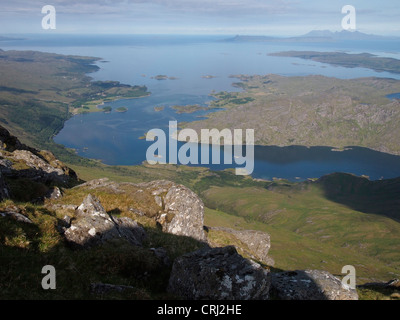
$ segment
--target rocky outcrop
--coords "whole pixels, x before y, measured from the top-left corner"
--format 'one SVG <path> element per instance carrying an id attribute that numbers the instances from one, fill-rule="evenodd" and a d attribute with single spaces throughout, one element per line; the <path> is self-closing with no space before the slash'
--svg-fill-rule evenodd
<path id="1" fill-rule="evenodd" d="M 48 185 L 56 185 L 65 186 L 75 182 L 78 180 L 76 173 L 61 162 L 49 151 L 42 150 L 42 151 L 29 147 L 23 144 L 15 137 L 10 134 L 4 127 L 0 126 L 0 170 L 4 176 L 14 179 L 26 179 L 35 182 L 39 182 Z"/>
<path id="2" fill-rule="evenodd" d="M 240 242 L 240 245 L 231 244 L 235 246 L 239 253 L 242 253 L 247 256 L 253 259 L 270 266 L 274 266 L 274 261 L 268 254 L 269 250 L 271 246 L 270 236 L 266 233 L 261 231 L 251 230 L 236 230 L 228 228 L 218 227 L 212 227 L 208 230 L 213 230 L 230 234 L 236 238 L 236 240 Z"/>
<path id="3" fill-rule="evenodd" d="M 185 299 L 240 300 L 253 300 L 269 299 L 269 293 L 271 282 L 270 272 L 251 260 L 245 259 L 239 255 L 233 245 L 221 248 L 205 248 L 182 256 L 174 261 L 170 277 L 168 289 L 169 292 Z"/>
<path id="4" fill-rule="evenodd" d="M 286 300 L 358 300 L 358 295 L 356 290 L 348 288 L 347 286 L 342 285 L 341 281 L 328 272 L 317 270 L 297 270 L 295 271 L 291 271 L 276 273 L 272 273 L 272 291 L 274 296 L 279 299 Z"/>
<path id="5" fill-rule="evenodd" d="M 119 218 L 109 216 L 97 198 L 91 195 L 88 195 L 80 206 L 76 209 L 75 216 L 70 225 L 65 231 L 64 235 L 67 241 L 76 246 L 86 248 L 92 247 L 103 243 L 112 239 L 125 239 L 134 245 L 141 246 L 146 234 L 143 228 L 135 221 L 127 217 Z"/>
<path id="6" fill-rule="evenodd" d="M 70 176 L 72 170 L 67 171 L 65 166 L 61 164 L 61 162 L 57 161 L 51 164 L 51 163 L 35 154 L 30 151 L 24 150 L 15 150 L 10 154 L 9 159 L 22 163 L 29 168 L 19 170 L 13 174 L 22 177 L 29 178 L 33 180 L 51 184 L 51 183 L 68 184 L 71 178 L 76 178 L 76 175 Z"/>
<path id="7" fill-rule="evenodd" d="M 118 183 L 110 181 L 107 179 L 97 179 L 85 183 L 76 187 L 91 190 L 101 189 L 103 191 L 115 194 L 125 194 L 130 197 L 132 201 L 132 205 L 128 210 L 140 216 L 146 216 L 155 220 L 161 226 L 163 231 L 177 235 L 188 236 L 200 241 L 206 241 L 206 236 L 204 230 L 204 205 L 202 201 L 193 191 L 182 185 L 176 184 L 170 181 L 162 180 L 136 184 L 130 183 Z"/>

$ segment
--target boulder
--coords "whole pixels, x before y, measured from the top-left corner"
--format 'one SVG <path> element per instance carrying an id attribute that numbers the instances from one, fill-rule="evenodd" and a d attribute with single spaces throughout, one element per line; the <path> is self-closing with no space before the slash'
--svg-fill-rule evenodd
<path id="1" fill-rule="evenodd" d="M 204 230 L 204 205 L 202 201 L 194 192 L 182 185 L 172 185 L 163 199 L 165 215 L 171 217 L 163 223 L 163 230 L 171 234 L 189 236 L 201 241 L 206 241 L 206 236 Z"/>
<path id="2" fill-rule="evenodd" d="M 90 190 L 100 189 L 103 191 L 118 194 L 125 194 L 132 199 L 132 206 L 129 205 L 128 210 L 140 216 L 145 216 L 155 220 L 161 227 L 163 231 L 173 234 L 192 237 L 200 241 L 206 241 L 206 235 L 204 231 L 204 205 L 202 201 L 193 191 L 182 185 L 176 184 L 170 181 L 162 180 L 136 184 L 132 183 L 116 183 L 105 178 L 90 181 L 75 187 Z"/>
<path id="3" fill-rule="evenodd" d="M 12 211 L 2 211 L 1 213 L 0 211 L 0 216 L 4 217 L 8 217 L 12 218 L 17 221 L 30 224 L 34 223 L 29 219 L 29 218 L 22 214 L 18 212 Z"/>
<path id="4" fill-rule="evenodd" d="M 101 244 L 112 239 L 125 239 L 134 245 L 141 246 L 146 234 L 143 228 L 135 221 L 129 218 L 116 218 L 109 215 L 107 213 L 97 198 L 89 194 L 84 200 L 82 204 L 75 210 L 75 219 L 73 219 L 69 227 L 65 230 L 64 235 L 67 241 L 76 246 L 86 248 Z"/>
<path id="5" fill-rule="evenodd" d="M 271 242 L 269 234 L 261 231 L 251 230 L 236 230 L 228 228 L 218 227 L 210 227 L 209 230 L 219 231 L 228 233 L 232 235 L 243 244 L 239 247 L 235 246 L 238 251 L 243 253 L 249 257 L 262 263 L 272 266 L 274 265 L 274 261 L 268 254 L 269 250 L 271 246 Z"/>
<path id="6" fill-rule="evenodd" d="M 201 299 L 222 300 L 256 300 L 269 299 L 269 293 L 271 282 L 270 272 L 258 264 L 239 255 L 233 246 L 218 248 L 204 248 L 182 256 L 178 258 L 174 261 L 169 281 L 168 291 L 184 299 L 195 300 Z"/>
<path id="7" fill-rule="evenodd" d="M 284 300 L 358 300 L 358 295 L 356 290 L 343 285 L 340 280 L 328 272 L 317 270 L 298 270 L 292 271 L 272 273 L 272 293 L 276 298 Z"/>
<path id="8" fill-rule="evenodd" d="M 62 198 L 63 195 L 61 189 L 57 187 L 53 187 L 51 188 L 50 188 L 46 195 L 43 197 L 46 199 L 52 200 L 56 200 Z"/>

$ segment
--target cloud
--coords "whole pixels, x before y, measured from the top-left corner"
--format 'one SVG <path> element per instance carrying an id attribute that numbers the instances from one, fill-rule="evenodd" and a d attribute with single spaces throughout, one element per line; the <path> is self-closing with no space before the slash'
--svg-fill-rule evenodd
<path id="1" fill-rule="evenodd" d="M 237 34 L 244 30 L 254 30 L 258 33 L 268 33 L 272 30 L 277 32 L 292 29 L 292 34 L 296 34 L 305 28 L 320 29 L 328 29 L 336 25 L 339 30 L 342 17 L 341 9 L 348 1 L 294 0 L 12 0 L 0 0 L 0 25 L 4 32 L 19 26 L 38 26 L 38 19 L 42 18 L 41 9 L 44 5 L 53 5 L 56 9 L 59 28 L 74 29 L 86 27 L 91 32 L 99 32 L 106 29 L 104 25 L 117 30 L 156 30 L 163 32 L 167 30 L 181 31 L 186 33 L 192 30 L 237 30 Z M 399 7 L 394 4 L 392 0 L 383 0 L 379 3 L 375 0 L 352 0 L 351 2 L 357 9 L 357 19 L 367 32 L 369 24 L 371 26 L 386 22 L 388 31 L 399 30 Z M 24 28 L 30 31 L 29 27 Z"/>

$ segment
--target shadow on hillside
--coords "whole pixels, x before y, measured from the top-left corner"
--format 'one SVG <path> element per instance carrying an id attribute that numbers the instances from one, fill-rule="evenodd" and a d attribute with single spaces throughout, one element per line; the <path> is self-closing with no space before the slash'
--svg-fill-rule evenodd
<path id="1" fill-rule="evenodd" d="M 105 242 L 94 245 L 90 241 L 82 246 L 77 246 L 67 242 L 62 234 L 69 225 L 65 221 L 56 217 L 55 213 L 46 209 L 36 208 L 27 210 L 24 215 L 29 216 L 34 223 L 24 223 L 7 216 L 0 216 L 0 299 L 116 299 L 120 300 L 125 299 L 177 299 L 166 292 L 173 260 L 180 255 L 205 247 L 203 243 L 192 238 L 164 233 L 156 228 L 145 228 L 148 235 L 141 246 L 134 245 L 122 238 L 115 238 L 115 231 L 114 227 L 98 235 Z M 44 290 L 41 286 L 42 279 L 46 276 L 40 272 L 45 265 L 55 266 L 57 290 Z M 117 286 L 110 290 L 93 292 L 94 284 L 100 283 L 112 284 Z M 152 248 L 164 248 L 170 262 L 166 264 L 166 259 Z M 136 231 L 124 226 L 117 231 L 122 234 Z"/>
<path id="2" fill-rule="evenodd" d="M 0 279 L 0 299 L 115 299 L 119 300 L 130 299 L 152 299 L 163 300 L 180 298 L 167 293 L 166 289 L 168 285 L 173 260 L 182 255 L 208 246 L 190 237 L 178 236 L 162 232 L 156 228 L 146 228 L 147 236 L 142 246 L 136 246 L 123 239 L 114 238 L 115 230 L 111 229 L 103 232 L 100 236 L 104 243 L 85 249 L 74 246 L 67 242 L 62 234 L 64 229 L 70 226 L 65 221 L 56 217 L 55 213 L 45 209 L 38 208 L 28 214 L 32 220 L 41 225 L 23 223 L 7 217 L 0 217 L 0 260 L 1 264 Z M 45 265 L 51 265 L 55 267 L 56 273 L 56 290 L 44 290 L 41 286 L 42 279 L 46 276 L 40 272 Z M 308 286 L 307 291 L 319 292 L 317 284 L 305 274 L 302 278 Z M 153 248 L 164 248 L 171 263 L 166 263 L 162 256 L 156 255 Z M 97 291 L 92 291 L 99 284 L 111 284 L 117 286 Z M 311 296 L 319 300 L 326 300 L 326 295 Z M 277 299 L 283 299 L 273 291 L 272 298 Z M 133 230 L 127 228 L 119 232 L 125 233 Z M 272 269 L 272 272 L 283 272 L 279 269 Z M 296 298 L 306 297 L 300 295 Z"/>
<path id="3" fill-rule="evenodd" d="M 356 176 L 344 173 L 335 173 L 321 177 L 316 183 L 324 190 L 326 198 L 333 201 L 347 206 L 358 211 L 369 214 L 376 214 L 385 216 L 400 222 L 400 178 L 396 178 L 392 179 L 371 181 L 366 178 Z"/>

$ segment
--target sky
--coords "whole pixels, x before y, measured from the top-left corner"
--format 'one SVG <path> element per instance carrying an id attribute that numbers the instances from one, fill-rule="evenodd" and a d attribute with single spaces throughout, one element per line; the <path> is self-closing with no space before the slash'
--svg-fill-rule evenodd
<path id="1" fill-rule="evenodd" d="M 29 33 L 65 33 L 88 34 L 94 33 L 111 34 L 210 34 L 292 36 L 301 35 L 313 30 L 325 30 L 338 31 L 342 30 L 342 19 L 347 15 L 342 13 L 342 6 L 351 5 L 356 9 L 356 31 L 372 34 L 400 36 L 400 0 L 249 0 L 112 0 L 48 0 L 44 1 L 30 0 L 0 0 L 0 34 Z M 42 20 L 46 15 L 41 12 L 44 5 L 52 5 L 56 11 L 56 28 L 44 30 L 42 26 Z"/>

